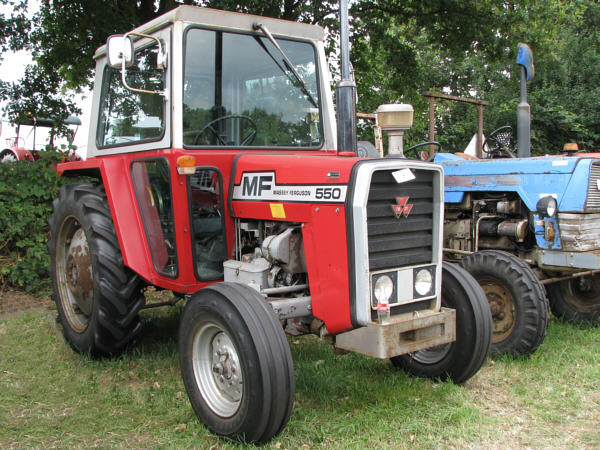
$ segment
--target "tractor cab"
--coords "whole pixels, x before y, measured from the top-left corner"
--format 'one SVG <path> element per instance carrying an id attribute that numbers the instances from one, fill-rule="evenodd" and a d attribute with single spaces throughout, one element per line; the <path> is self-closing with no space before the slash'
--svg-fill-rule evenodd
<path id="1" fill-rule="evenodd" d="M 332 98 L 323 47 L 324 31 L 318 27 L 266 18 L 198 8 L 179 8 L 153 22 L 121 37 L 113 37 L 96 53 L 97 75 L 94 97 L 99 100 L 98 113 L 93 118 L 88 150 L 90 157 L 160 148 L 190 149 L 200 156 L 203 150 L 214 148 L 237 150 L 335 150 Z"/>

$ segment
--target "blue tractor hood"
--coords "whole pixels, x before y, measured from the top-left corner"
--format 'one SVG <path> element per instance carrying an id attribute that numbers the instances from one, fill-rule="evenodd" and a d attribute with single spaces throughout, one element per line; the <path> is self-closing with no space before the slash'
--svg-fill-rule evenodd
<path id="1" fill-rule="evenodd" d="M 504 192 L 511 191 L 516 192 L 531 211 L 535 211 L 538 200 L 546 196 L 552 196 L 557 199 L 559 212 L 584 212 L 588 189 L 600 189 L 598 182 L 590 179 L 590 170 L 594 161 L 600 163 L 600 159 L 588 156 L 548 156 L 528 158 L 481 159 L 468 159 L 449 153 L 437 153 L 434 162 L 443 166 L 445 177 L 445 203 L 457 203 L 462 201 L 465 192 Z"/>

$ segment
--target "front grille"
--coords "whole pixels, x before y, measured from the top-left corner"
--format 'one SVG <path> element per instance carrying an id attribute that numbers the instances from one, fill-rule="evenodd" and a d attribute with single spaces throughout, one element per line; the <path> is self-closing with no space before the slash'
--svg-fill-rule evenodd
<path id="1" fill-rule="evenodd" d="M 367 204 L 367 217 L 369 260 L 369 267 L 370 271 L 414 265 L 433 261 L 433 221 L 434 171 L 417 169 L 412 169 L 416 179 L 402 183 L 397 183 L 392 174 L 396 170 L 379 170 L 374 172 L 372 177 Z M 409 197 L 408 203 L 413 205 L 409 215 L 397 218 L 391 205 L 397 204 L 397 197 Z"/>
<path id="2" fill-rule="evenodd" d="M 590 171 L 590 175 L 587 192 L 587 197 L 585 205 L 585 211 L 600 211 L 600 163 L 592 163 Z"/>

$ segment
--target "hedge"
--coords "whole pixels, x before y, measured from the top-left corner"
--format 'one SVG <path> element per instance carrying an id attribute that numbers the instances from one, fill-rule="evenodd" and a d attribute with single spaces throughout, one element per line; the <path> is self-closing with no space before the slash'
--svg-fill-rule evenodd
<path id="1" fill-rule="evenodd" d="M 52 212 L 52 200 L 57 197 L 59 188 L 63 185 L 73 183 L 73 179 L 58 177 L 54 167 L 55 163 L 63 158 L 63 154 L 54 152 L 40 152 L 42 157 L 35 162 L 0 163 L 0 289 L 10 286 L 38 292 L 47 290 L 51 284 L 47 272 L 49 261 L 46 244 L 49 236 L 48 220 Z"/>

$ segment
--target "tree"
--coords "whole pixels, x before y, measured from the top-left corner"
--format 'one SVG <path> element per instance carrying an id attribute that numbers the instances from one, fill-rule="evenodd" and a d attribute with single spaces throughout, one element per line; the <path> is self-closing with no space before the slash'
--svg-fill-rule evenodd
<path id="1" fill-rule="evenodd" d="M 559 153 L 565 142 L 575 141 L 587 148 L 594 147 L 600 133 L 600 104 L 592 100 L 599 87 L 598 80 L 600 57 L 598 50 L 600 6 L 598 2 L 554 0 L 494 1 L 471 2 L 467 0 L 422 2 L 421 6 L 409 2 L 388 0 L 379 2 L 357 2 L 357 8 L 363 8 L 364 12 L 355 13 L 357 28 L 361 29 L 360 38 L 354 41 L 353 54 L 359 89 L 359 109 L 371 112 L 380 103 L 402 101 L 412 103 L 415 108 L 415 124 L 406 137 L 407 146 L 427 138 L 427 103 L 420 93 L 433 88 L 452 95 L 484 98 L 492 104 L 485 109 L 486 133 L 508 123 L 516 129 L 516 112 L 519 101 L 519 68 L 515 62 L 517 42 L 529 43 L 535 53 L 536 77 L 528 85 L 532 116 L 532 150 L 534 154 Z M 467 105 L 448 102 L 438 102 L 436 122 L 437 137 L 448 151 L 463 150 L 476 130 L 476 109 Z M 415 14 L 408 21 L 406 14 Z"/>
<path id="2" fill-rule="evenodd" d="M 6 111 L 11 120 L 16 121 L 26 116 L 64 117 L 79 113 L 72 96 L 82 89 L 91 86 L 94 66 L 93 54 L 97 48 L 105 43 L 110 34 L 122 34 L 182 4 L 197 5 L 258 14 L 292 20 L 329 24 L 335 21 L 336 1 L 330 0 L 309 1 L 305 0 L 251 0 L 244 2 L 222 0 L 41 0 L 39 10 L 30 21 L 25 15 L 27 0 L 0 0 L 1 5 L 14 5 L 13 17 L 0 16 L 0 50 L 27 50 L 31 52 L 35 63 L 27 67 L 24 78 L 17 83 L 0 82 L 0 99 L 10 101 Z"/>
<path id="3" fill-rule="evenodd" d="M 534 152 L 558 152 L 565 140 L 577 140 L 587 146 L 594 145 L 600 134 L 600 106 L 589 100 L 598 88 L 598 45 L 599 3 L 587 0 L 357 0 L 351 3 L 351 58 L 358 87 L 358 110 L 372 112 L 379 104 L 405 101 L 415 106 L 415 125 L 407 134 L 408 145 L 427 138 L 427 103 L 421 92 L 434 88 L 454 95 L 484 98 L 492 102 L 485 112 L 487 133 L 500 125 L 515 124 L 519 92 L 516 46 L 520 41 L 529 43 L 536 55 L 537 77 L 529 84 Z M 93 54 L 109 35 L 123 33 L 181 4 L 191 4 L 319 24 L 328 30 L 327 52 L 331 54 L 335 71 L 338 1 L 331 0 L 41 0 L 39 10 L 30 21 L 25 14 L 27 0 L 0 0 L 0 4 L 14 6 L 14 13 L 9 19 L 0 15 L 0 50 L 30 50 L 36 63 L 27 69 L 24 79 L 14 84 L 0 83 L 0 99 L 10 101 L 7 111 L 12 121 L 24 114 L 65 117 L 78 111 L 71 95 L 91 85 L 94 66 Z M 448 149 L 463 149 L 476 129 L 475 110 L 464 105 L 439 102 L 437 123 L 439 138 Z"/>

